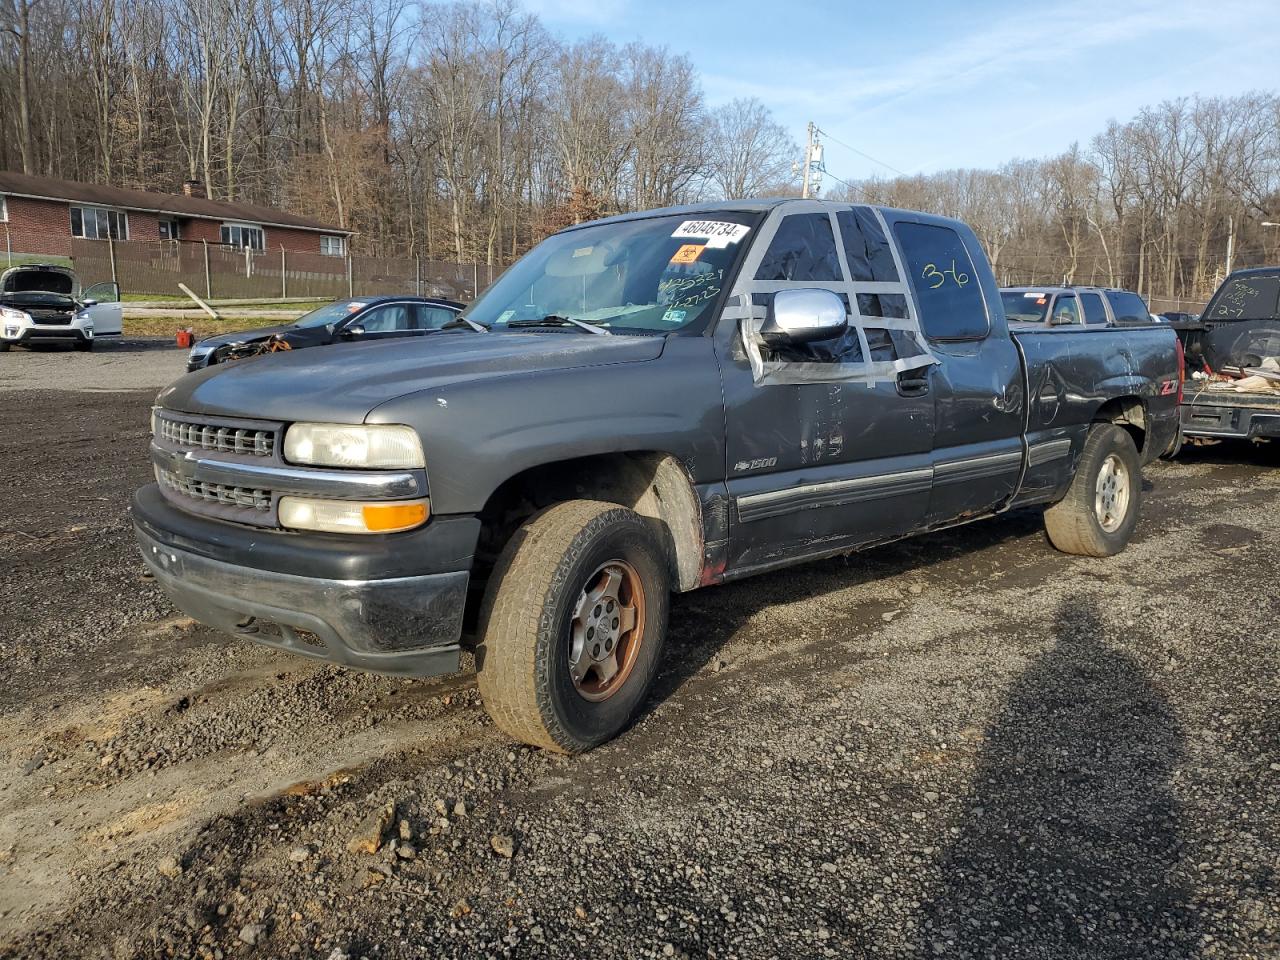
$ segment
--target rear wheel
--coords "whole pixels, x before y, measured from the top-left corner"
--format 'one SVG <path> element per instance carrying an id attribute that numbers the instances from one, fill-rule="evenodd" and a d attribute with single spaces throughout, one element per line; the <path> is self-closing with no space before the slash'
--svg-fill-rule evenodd
<path id="1" fill-rule="evenodd" d="M 623 730 L 643 702 L 657 672 L 669 606 L 669 578 L 663 554 L 645 521 L 630 509 L 596 501 L 568 501 L 536 514 L 510 539 L 493 572 L 482 611 L 476 657 L 479 687 L 487 710 L 504 733 L 524 742 L 562 752 L 580 752 L 609 740 Z"/>
<path id="2" fill-rule="evenodd" d="M 1045 511 L 1045 522 L 1049 539 L 1057 549 L 1067 553 L 1099 557 L 1115 555 L 1126 546 L 1136 525 L 1140 504 L 1142 480 L 1139 455 L 1130 433 L 1113 424 L 1096 424 L 1090 430 L 1072 483 L 1064 499 Z"/>

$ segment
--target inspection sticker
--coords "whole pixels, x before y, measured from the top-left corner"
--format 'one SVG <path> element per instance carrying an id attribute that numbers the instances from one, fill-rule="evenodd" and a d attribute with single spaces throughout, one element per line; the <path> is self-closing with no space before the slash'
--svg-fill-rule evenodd
<path id="1" fill-rule="evenodd" d="M 678 239 L 705 240 L 707 247 L 718 249 L 738 242 L 750 232 L 750 227 L 735 223 L 716 221 L 684 221 L 671 236 Z"/>

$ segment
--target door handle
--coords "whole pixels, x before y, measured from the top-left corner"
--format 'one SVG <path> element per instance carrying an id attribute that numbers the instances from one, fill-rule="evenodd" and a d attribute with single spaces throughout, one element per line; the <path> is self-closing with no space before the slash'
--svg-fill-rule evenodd
<path id="1" fill-rule="evenodd" d="M 897 392 L 904 397 L 914 397 L 927 394 L 929 389 L 929 379 L 926 371 L 912 370 L 899 374 L 896 381 Z"/>

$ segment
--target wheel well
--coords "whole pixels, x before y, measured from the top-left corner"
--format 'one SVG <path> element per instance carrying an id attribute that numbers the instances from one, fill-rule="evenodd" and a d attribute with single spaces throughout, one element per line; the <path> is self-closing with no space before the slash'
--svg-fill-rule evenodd
<path id="1" fill-rule="evenodd" d="M 1110 399 L 1100 407 L 1093 418 L 1093 422 L 1113 423 L 1122 427 L 1130 433 L 1140 455 L 1144 455 L 1147 432 L 1147 420 L 1145 403 L 1141 398 L 1133 396 Z"/>
<path id="2" fill-rule="evenodd" d="M 529 516 L 554 503 L 575 499 L 601 500 L 629 507 L 648 519 L 667 556 L 673 585 L 679 590 L 691 590 L 699 584 L 703 557 L 703 530 L 700 503 L 687 470 L 677 458 L 667 453 L 645 451 L 589 456 L 535 466 L 508 479 L 490 496 L 480 514 L 482 528 L 476 554 L 475 579 L 484 580 L 510 537 Z"/>

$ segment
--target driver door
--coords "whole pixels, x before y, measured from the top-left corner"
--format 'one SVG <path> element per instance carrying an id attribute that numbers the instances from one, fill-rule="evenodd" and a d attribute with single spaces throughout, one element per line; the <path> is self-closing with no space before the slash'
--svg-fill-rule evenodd
<path id="1" fill-rule="evenodd" d="M 818 364 L 804 364 L 814 375 L 812 382 L 758 382 L 754 376 L 738 322 L 723 319 L 716 327 L 716 347 L 721 370 L 726 415 L 727 485 L 731 503 L 729 571 L 769 568 L 801 557 L 822 555 L 906 534 L 921 526 L 929 503 L 934 411 L 928 372 L 911 380 L 823 379 L 822 350 L 813 351 Z M 769 245 L 763 258 L 744 262 L 757 279 L 779 289 L 836 288 L 845 278 L 845 266 L 837 251 L 829 213 L 792 213 L 781 218 L 770 240 L 766 228 L 758 242 Z M 871 359 L 889 359 L 894 347 L 888 336 L 867 341 L 873 351 L 887 352 Z M 858 336 L 844 338 L 850 360 L 862 359 Z M 753 294 L 762 301 L 772 294 Z M 855 228 L 841 220 L 844 230 Z"/>
<path id="2" fill-rule="evenodd" d="M 118 284 L 114 282 L 102 282 L 91 286 L 82 293 L 81 299 L 98 301 L 92 306 L 87 308 L 85 312 L 93 320 L 95 336 L 122 334 L 122 305 L 120 301 L 120 292 Z"/>
<path id="3" fill-rule="evenodd" d="M 357 326 L 363 329 L 363 333 L 353 337 L 361 342 L 409 337 L 421 334 L 417 324 L 416 303 L 402 303 L 381 304 L 360 314 L 350 322 L 349 327 Z"/>

